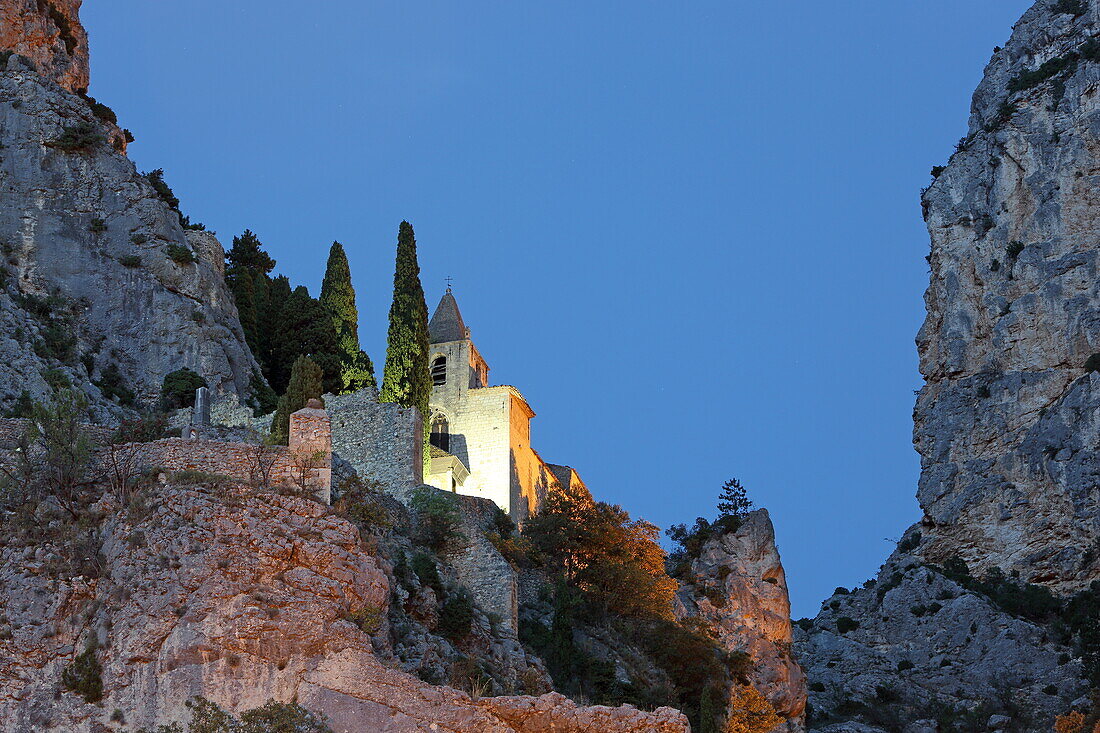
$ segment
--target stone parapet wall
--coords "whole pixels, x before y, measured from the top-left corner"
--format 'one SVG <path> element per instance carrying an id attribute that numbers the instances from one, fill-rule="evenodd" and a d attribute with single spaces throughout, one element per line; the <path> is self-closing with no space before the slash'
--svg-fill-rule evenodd
<path id="1" fill-rule="evenodd" d="M 290 446 L 266 446 L 248 443 L 200 439 L 169 438 L 151 442 L 122 444 L 109 449 L 115 430 L 101 426 L 86 425 L 82 428 L 95 447 L 95 462 L 102 469 L 109 469 L 112 462 L 125 461 L 132 469 L 157 468 L 167 471 L 195 471 L 226 476 L 241 482 L 310 487 L 327 503 L 331 498 L 331 474 L 332 456 L 329 420 L 324 410 L 306 408 L 291 415 Z M 18 447 L 31 425 L 31 420 L 19 418 L 0 418 L 0 450 L 11 451 Z"/>

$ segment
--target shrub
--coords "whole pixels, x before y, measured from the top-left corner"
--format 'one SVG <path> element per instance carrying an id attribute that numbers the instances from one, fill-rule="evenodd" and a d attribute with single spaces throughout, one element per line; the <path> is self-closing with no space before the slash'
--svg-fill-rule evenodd
<path id="1" fill-rule="evenodd" d="M 113 125 L 117 125 L 117 116 L 113 110 L 108 106 L 99 102 L 93 97 L 86 94 L 82 94 L 83 98 L 88 104 L 93 114 L 102 121 L 109 123 Z"/>
<path id="2" fill-rule="evenodd" d="M 263 706 L 242 713 L 238 720 L 215 704 L 201 697 L 196 697 L 184 703 L 192 715 L 186 733 L 332 733 L 324 716 L 313 713 L 296 703 L 280 703 L 270 700 Z M 179 722 L 168 725 L 157 726 L 151 733 L 185 733 Z"/>
<path id="3" fill-rule="evenodd" d="M 198 388 L 208 386 L 207 380 L 188 368 L 184 367 L 165 376 L 163 381 L 160 399 L 160 403 L 163 410 L 171 410 L 194 406 L 195 392 Z"/>
<path id="4" fill-rule="evenodd" d="M 55 359 L 62 362 L 69 362 L 75 357 L 76 337 L 71 324 L 65 319 L 51 319 L 41 331 L 41 337 L 35 346 L 35 353 L 44 359 Z"/>
<path id="5" fill-rule="evenodd" d="M 1077 54 L 1071 52 L 1065 56 L 1057 57 L 1050 59 L 1034 70 L 1024 70 L 1009 81 L 1007 88 L 1010 93 L 1020 92 L 1033 88 L 1075 66 L 1078 58 Z"/>
<path id="6" fill-rule="evenodd" d="M 147 443 L 166 438 L 167 426 L 167 416 L 163 414 L 152 414 L 139 418 L 121 421 L 113 439 L 113 443 Z"/>
<path id="7" fill-rule="evenodd" d="M 900 660 L 897 665 L 897 672 L 903 672 L 914 668 L 914 664 L 908 660 Z"/>
<path id="8" fill-rule="evenodd" d="M 474 613 L 473 601 L 467 591 L 461 590 L 447 599 L 442 608 L 437 629 L 442 636 L 453 642 L 458 642 L 468 636 L 471 630 Z"/>
<path id="9" fill-rule="evenodd" d="M 382 616 L 381 612 L 377 607 L 366 606 L 356 611 L 348 613 L 344 618 L 355 623 L 360 630 L 369 635 L 374 635 L 381 629 L 382 623 Z"/>
<path id="10" fill-rule="evenodd" d="M 183 229 L 195 231 L 205 231 L 206 228 L 204 224 L 197 222 L 192 222 L 189 216 L 183 215 L 181 213 L 180 219 L 180 223 Z"/>
<path id="11" fill-rule="evenodd" d="M 88 643 L 85 651 L 76 657 L 62 672 L 61 683 L 65 688 L 82 696 L 86 702 L 91 703 L 99 702 L 103 696 L 102 668 L 96 657 L 96 645 L 94 641 Z"/>
<path id="12" fill-rule="evenodd" d="M 376 482 L 366 482 L 355 475 L 339 484 L 339 497 L 333 504 L 335 510 L 357 524 L 373 528 L 390 528 L 394 524 L 381 500 L 380 485 Z"/>
<path id="13" fill-rule="evenodd" d="M 149 237 L 147 235 L 139 233 L 135 233 L 131 235 L 130 240 L 134 245 L 140 246 L 145 244 L 149 241 Z"/>
<path id="14" fill-rule="evenodd" d="M 965 561 L 956 557 L 944 562 L 941 572 L 947 577 L 965 588 L 984 595 L 995 605 L 1012 615 L 1037 622 L 1049 621 L 1057 616 L 1062 608 L 1062 603 L 1046 587 L 1028 583 L 1006 576 L 1000 568 L 992 567 L 980 581 L 971 575 Z"/>
<path id="15" fill-rule="evenodd" d="M 27 390 L 23 390 L 12 406 L 4 413 L 4 417 L 11 418 L 29 418 L 33 416 L 34 402 Z"/>
<path id="16" fill-rule="evenodd" d="M 411 569 L 420 581 L 422 585 L 432 588 L 435 592 L 437 598 L 441 599 L 443 596 L 443 586 L 436 564 L 432 558 L 424 553 L 418 552 L 413 557 L 410 564 Z"/>
<path id="17" fill-rule="evenodd" d="M 49 147 L 56 148 L 66 152 L 84 151 L 106 140 L 93 123 L 82 122 L 75 125 L 64 127 L 61 136 L 45 144 Z"/>
<path id="18" fill-rule="evenodd" d="M 1011 261 L 1015 260 L 1026 246 L 1022 242 L 1016 241 L 1012 241 L 1007 245 L 1006 250 L 1007 258 Z"/>
<path id="19" fill-rule="evenodd" d="M 417 517 L 416 537 L 421 543 L 438 551 L 454 540 L 463 536 L 458 528 L 460 522 L 457 500 L 449 493 L 427 486 L 421 486 L 413 490 L 409 505 Z"/>
<path id="20" fill-rule="evenodd" d="M 922 540 L 922 533 L 918 531 L 905 538 L 899 543 L 897 548 L 899 552 L 908 553 L 917 548 Z"/>
<path id="21" fill-rule="evenodd" d="M 1097 353 L 1090 356 L 1086 361 L 1084 365 L 1085 372 L 1100 372 L 1100 353 Z"/>
<path id="22" fill-rule="evenodd" d="M 814 682 L 809 685 L 809 689 L 814 692 L 825 692 L 826 688 L 823 682 Z"/>
<path id="23" fill-rule="evenodd" d="M 859 623 L 850 617 L 846 616 L 842 616 L 837 619 L 836 625 L 838 633 L 845 634 L 859 628 Z"/>
<path id="24" fill-rule="evenodd" d="M 128 407 L 133 406 L 136 400 L 136 394 L 126 386 L 124 379 L 117 365 L 112 363 L 102 371 L 100 379 L 94 383 L 107 399 L 116 399 L 122 405 Z"/>
<path id="25" fill-rule="evenodd" d="M 63 370 L 56 368 L 49 368 L 42 371 L 41 375 L 52 391 L 56 392 L 60 390 L 70 388 L 71 384 L 67 374 Z"/>
<path id="26" fill-rule="evenodd" d="M 166 252 L 169 258 L 178 264 L 183 265 L 193 264 L 198 261 L 193 252 L 185 246 L 171 242 L 166 248 Z"/>
<path id="27" fill-rule="evenodd" d="M 174 194 L 171 189 L 164 180 L 164 173 L 163 169 L 157 169 L 145 175 L 147 179 L 159 198 L 167 204 L 171 208 L 178 211 L 180 201 Z"/>
<path id="28" fill-rule="evenodd" d="M 940 165 L 936 165 L 931 168 L 931 176 L 935 179 L 939 177 L 946 169 L 946 166 Z"/>
<path id="29" fill-rule="evenodd" d="M 132 268 L 139 268 L 142 264 L 142 260 L 140 256 L 136 255 L 126 255 L 119 258 L 119 263 L 125 267 Z"/>
<path id="30" fill-rule="evenodd" d="M 783 722 L 766 698 L 751 685 L 735 685 L 731 691 L 727 716 L 726 733 L 765 733 L 774 729 Z"/>
<path id="31" fill-rule="evenodd" d="M 108 228 L 104 219 L 95 216 L 91 221 L 88 227 L 89 231 L 96 234 L 106 232 Z"/>

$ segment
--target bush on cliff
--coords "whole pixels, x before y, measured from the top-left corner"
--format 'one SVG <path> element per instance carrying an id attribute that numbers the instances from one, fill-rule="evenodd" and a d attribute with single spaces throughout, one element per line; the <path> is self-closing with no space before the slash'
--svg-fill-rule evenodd
<path id="1" fill-rule="evenodd" d="M 314 713 L 295 703 L 280 703 L 270 700 L 263 706 L 249 710 L 241 714 L 239 719 L 226 712 L 214 703 L 201 697 L 196 697 L 184 703 L 190 712 L 191 718 L 186 729 L 179 723 L 158 726 L 152 733 L 333 733 L 325 716 Z"/>
<path id="2" fill-rule="evenodd" d="M 194 407 L 196 390 L 201 387 L 208 387 L 207 380 L 189 368 L 184 367 L 166 375 L 163 380 L 160 401 L 161 408 L 167 411 L 187 407 Z"/>
<path id="3" fill-rule="evenodd" d="M 84 151 L 101 143 L 106 139 L 94 124 L 87 122 L 81 122 L 74 125 L 64 127 L 61 135 L 53 140 L 46 143 L 46 145 L 66 152 L 73 152 Z"/>
<path id="4" fill-rule="evenodd" d="M 96 656 L 97 646 L 93 640 L 88 645 L 83 653 L 77 656 L 62 672 L 61 682 L 64 687 L 82 696 L 86 702 L 91 703 L 99 702 L 103 696 L 102 668 Z"/>
<path id="5" fill-rule="evenodd" d="M 747 491 L 735 477 L 724 483 L 720 492 L 717 506 L 720 516 L 712 523 L 702 517 L 697 518 L 695 523 L 690 529 L 684 524 L 671 525 L 666 531 L 666 535 L 679 546 L 668 556 L 668 567 L 670 576 L 685 578 L 689 572 L 691 561 L 698 558 L 704 545 L 713 537 L 719 537 L 727 533 L 737 531 L 743 523 L 746 515 L 752 508 L 753 504 L 747 495 Z"/>
<path id="6" fill-rule="evenodd" d="M 456 498 L 446 492 L 427 486 L 420 486 L 412 492 L 409 505 L 416 516 L 417 524 L 414 539 L 438 552 L 444 549 L 448 543 L 462 537 L 459 527 L 459 511 Z"/>

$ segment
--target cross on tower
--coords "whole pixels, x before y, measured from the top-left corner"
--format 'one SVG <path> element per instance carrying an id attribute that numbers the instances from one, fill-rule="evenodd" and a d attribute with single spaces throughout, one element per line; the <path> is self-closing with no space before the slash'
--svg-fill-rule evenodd
<path id="1" fill-rule="evenodd" d="M 449 276 L 445 277 L 445 281 L 447 285 L 447 292 L 450 293 L 452 289 L 452 284 L 453 278 Z"/>

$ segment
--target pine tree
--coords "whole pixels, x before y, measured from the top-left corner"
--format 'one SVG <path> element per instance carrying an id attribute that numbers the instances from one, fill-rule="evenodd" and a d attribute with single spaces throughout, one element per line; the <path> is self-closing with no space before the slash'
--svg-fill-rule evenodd
<path id="1" fill-rule="evenodd" d="M 292 291 L 283 304 L 279 315 L 276 341 L 272 350 L 272 370 L 269 378 L 275 391 L 281 391 L 290 381 L 289 367 L 299 355 L 307 355 L 322 369 L 324 376 L 324 391 L 336 393 L 342 387 L 341 362 L 338 350 L 337 339 L 329 313 L 317 300 L 311 297 L 304 286 L 299 286 Z"/>
<path id="2" fill-rule="evenodd" d="M 273 442 L 284 445 L 288 443 L 290 414 L 306 406 L 309 399 L 320 399 L 323 389 L 323 377 L 321 368 L 307 356 L 300 356 L 294 362 L 287 391 L 279 400 L 271 428 Z"/>
<path id="3" fill-rule="evenodd" d="M 415 236 L 411 225 L 406 221 L 402 221 L 399 231 L 394 282 L 394 293 L 389 318 L 388 343 L 380 401 L 397 403 L 418 408 L 427 421 L 431 384 L 428 362 L 428 312 L 419 276 L 420 269 L 417 260 Z"/>
<path id="4" fill-rule="evenodd" d="M 241 235 L 233 237 L 233 244 L 231 248 L 226 254 L 226 258 L 229 265 L 248 269 L 252 275 L 261 274 L 267 275 L 274 269 L 276 262 L 262 248 L 262 244 L 253 232 L 246 229 Z"/>
<path id="5" fill-rule="evenodd" d="M 285 335 L 280 331 L 283 310 L 291 295 L 292 291 L 289 280 L 286 276 L 280 275 L 271 279 L 267 286 L 267 301 L 265 309 L 257 312 L 258 328 L 266 342 L 261 351 L 260 357 L 264 375 L 273 388 L 278 392 L 285 390 L 292 361 L 280 365 L 278 354 L 287 352 Z"/>
<path id="6" fill-rule="evenodd" d="M 245 335 L 245 339 L 253 354 L 258 356 L 258 337 L 257 314 L 255 306 L 255 293 L 253 285 L 253 279 L 248 269 L 241 267 L 233 267 L 231 271 L 227 271 L 226 278 L 233 296 L 238 312 L 238 317 Z"/>
<path id="7" fill-rule="evenodd" d="M 344 250 L 340 242 L 334 242 L 331 247 L 320 295 L 320 302 L 330 314 L 337 337 L 337 346 L 341 361 L 342 392 L 351 392 L 367 387 L 376 388 L 373 365 L 365 352 L 361 350 L 358 335 L 358 315 L 349 264 Z"/>
<path id="8" fill-rule="evenodd" d="M 746 490 L 736 478 L 732 478 L 723 484 L 717 507 L 721 518 L 728 517 L 740 520 L 750 511 L 753 505 L 752 501 L 748 499 Z"/>

